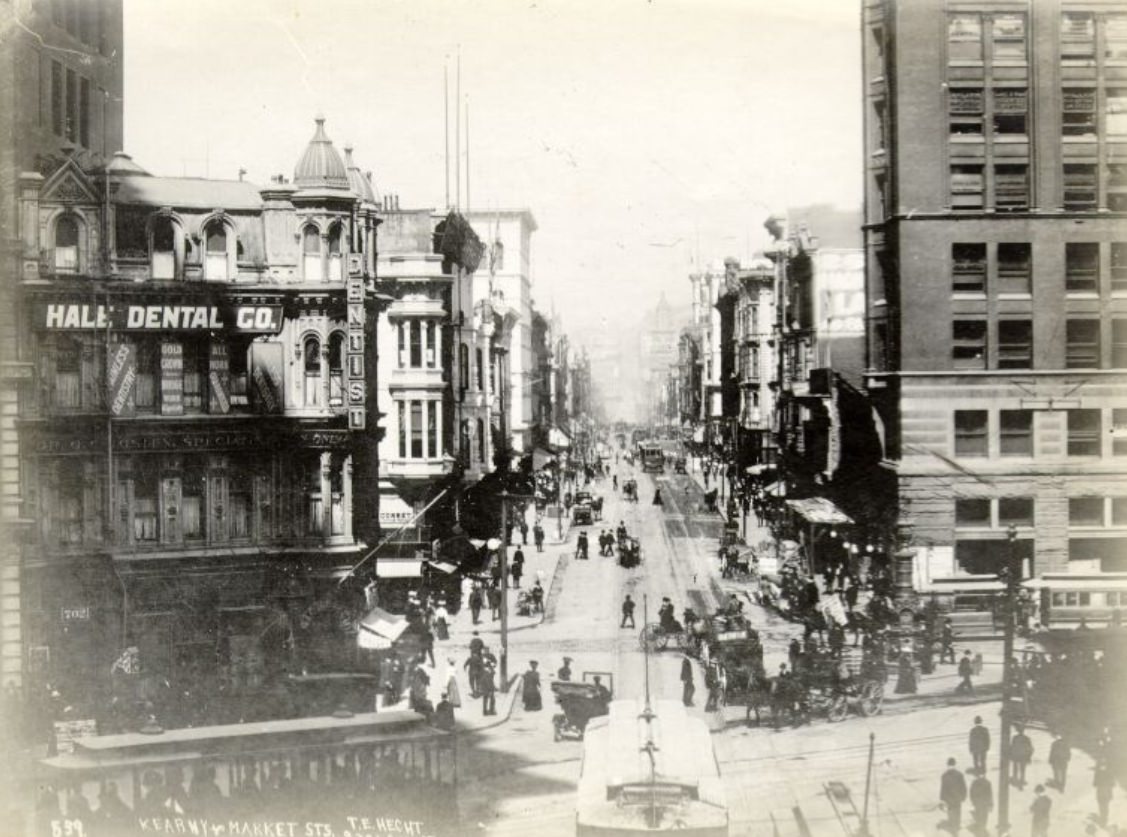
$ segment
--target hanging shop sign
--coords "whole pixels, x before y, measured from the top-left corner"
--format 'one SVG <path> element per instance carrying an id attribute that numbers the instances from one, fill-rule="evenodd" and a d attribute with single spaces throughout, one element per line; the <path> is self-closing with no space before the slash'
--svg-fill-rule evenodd
<path id="1" fill-rule="evenodd" d="M 275 414 L 283 412 L 284 350 L 280 343 L 261 343 L 255 342 L 250 345 L 250 393 L 252 408 L 257 412 L 267 414 Z"/>
<path id="2" fill-rule="evenodd" d="M 133 394 L 137 379 L 137 346 L 130 344 L 115 344 L 110 347 L 107 382 L 110 409 L 114 417 L 133 413 L 134 401 Z"/>
<path id="3" fill-rule="evenodd" d="M 240 333 L 279 333 L 283 324 L 283 307 L 275 305 L 262 305 L 130 304 L 108 305 L 76 302 L 53 302 L 36 305 L 35 322 L 40 329 L 70 331 L 109 329 L 115 331 L 141 332 L 148 331 L 222 331 Z"/>
<path id="4" fill-rule="evenodd" d="M 364 330 L 365 326 L 364 289 L 363 277 L 359 274 L 352 274 L 349 278 L 346 290 L 348 313 L 348 354 L 347 371 L 348 423 L 349 429 L 358 431 L 366 429 L 366 388 L 364 364 L 365 342 Z"/>

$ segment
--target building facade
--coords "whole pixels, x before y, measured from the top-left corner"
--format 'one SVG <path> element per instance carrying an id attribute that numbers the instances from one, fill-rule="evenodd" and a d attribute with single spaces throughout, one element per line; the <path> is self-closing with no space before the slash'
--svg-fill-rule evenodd
<path id="1" fill-rule="evenodd" d="M 1011 525 L 1028 574 L 1127 570 L 1127 237 L 1124 224 L 1127 188 L 1127 4 L 1110 0 L 922 3 L 869 0 L 864 4 L 865 215 L 868 389 L 887 427 L 887 454 L 897 462 L 901 535 L 915 549 L 921 581 L 995 573 L 1001 566 Z"/>
<path id="2" fill-rule="evenodd" d="M 485 260 L 477 276 L 474 294 L 475 305 L 484 306 L 499 313 L 498 329 L 493 336 L 495 356 L 505 368 L 507 387 L 497 386 L 497 396 L 506 398 L 505 422 L 512 451 L 519 455 L 531 450 L 533 396 L 530 382 L 535 376 L 532 331 L 532 255 L 531 251 L 532 235 L 538 227 L 529 209 L 490 210 L 468 211 L 464 214 L 485 247 Z"/>
<path id="3" fill-rule="evenodd" d="M 259 187 L 246 182 L 153 176 L 120 152 L 101 168 L 87 168 L 71 157 L 45 175 L 29 171 L 20 177 L 22 267 L 17 292 L 22 356 L 32 360 L 32 381 L 20 391 L 20 470 L 24 515 L 34 521 L 23 556 L 21 597 L 26 671 L 31 685 L 50 683 L 70 702 L 109 705 L 113 666 L 130 648 L 148 682 L 165 683 L 172 694 L 186 689 L 251 695 L 294 667 L 333 668 L 348 664 L 366 576 L 352 572 L 377 530 L 375 394 L 366 371 L 374 365 L 373 298 L 377 220 L 372 203 L 356 191 L 319 118 L 314 136 L 296 164 L 293 181 Z"/>
<path id="4" fill-rule="evenodd" d="M 21 609 L 23 554 L 32 552 L 37 513 L 28 491 L 20 451 L 19 417 L 23 403 L 35 397 L 35 357 L 19 312 L 20 286 L 26 268 L 38 276 L 37 253 L 29 254 L 22 230 L 38 223 L 36 218 L 22 218 L 21 177 L 25 174 L 47 175 L 69 159 L 91 171 L 104 166 L 123 141 L 123 53 L 122 3 L 118 0 L 86 4 L 49 3 L 44 0 L 15 0 L 0 6 L 0 132 L 6 139 L 0 147 L 0 487 L 0 519 L 8 546 L 0 552 L 0 680 L 6 685 L 23 686 L 27 668 L 25 621 Z"/>

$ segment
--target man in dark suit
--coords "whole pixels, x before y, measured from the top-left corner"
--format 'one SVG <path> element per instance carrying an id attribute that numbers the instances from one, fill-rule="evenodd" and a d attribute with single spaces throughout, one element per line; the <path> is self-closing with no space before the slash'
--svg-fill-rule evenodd
<path id="1" fill-rule="evenodd" d="M 947 770 L 942 774 L 941 783 L 940 799 L 946 808 L 947 816 L 946 829 L 953 835 L 957 835 L 961 826 L 961 807 L 967 796 L 967 786 L 963 774 L 956 766 L 955 758 L 949 758 L 947 762 Z"/>

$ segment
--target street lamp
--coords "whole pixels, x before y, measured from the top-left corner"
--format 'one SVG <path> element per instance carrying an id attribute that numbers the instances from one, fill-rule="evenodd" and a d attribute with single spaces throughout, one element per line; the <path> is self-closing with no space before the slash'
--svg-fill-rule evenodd
<path id="1" fill-rule="evenodd" d="M 1017 527 L 1011 524 L 1007 531 L 1007 553 L 1005 566 L 999 575 L 1005 582 L 1004 598 L 1002 603 L 1004 620 L 1003 674 L 1000 742 L 997 832 L 1000 836 L 1009 834 L 1009 785 L 1010 745 L 1010 704 L 1013 678 L 1012 663 L 1017 605 L 1021 579 L 1021 563 L 1017 553 Z"/>

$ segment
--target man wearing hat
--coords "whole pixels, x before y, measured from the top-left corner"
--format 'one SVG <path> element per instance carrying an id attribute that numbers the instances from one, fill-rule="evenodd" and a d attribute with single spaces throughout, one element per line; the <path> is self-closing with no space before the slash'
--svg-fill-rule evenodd
<path id="1" fill-rule="evenodd" d="M 561 681 L 570 681 L 572 672 L 570 667 L 571 657 L 564 656 L 563 659 L 563 665 L 557 670 L 557 679 Z"/>
<path id="2" fill-rule="evenodd" d="M 494 677 L 495 675 L 495 666 L 488 662 L 483 668 L 478 680 L 478 686 L 482 699 L 482 707 L 484 716 L 496 715 L 496 707 L 495 698 L 496 686 Z"/>

